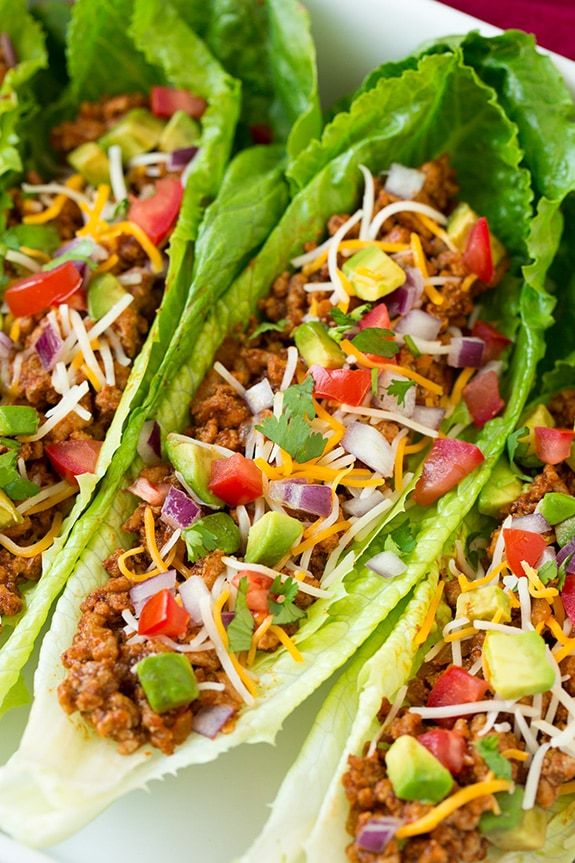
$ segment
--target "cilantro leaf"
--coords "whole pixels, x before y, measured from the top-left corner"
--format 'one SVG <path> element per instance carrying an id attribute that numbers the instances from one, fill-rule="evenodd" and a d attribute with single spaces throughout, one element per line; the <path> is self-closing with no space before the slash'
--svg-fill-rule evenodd
<path id="1" fill-rule="evenodd" d="M 400 348 L 396 341 L 393 340 L 393 331 L 383 328 L 376 327 L 372 328 L 368 327 L 360 331 L 353 339 L 352 344 L 361 351 L 377 355 L 386 358 L 390 358 L 394 356 L 399 352 Z"/>
<path id="2" fill-rule="evenodd" d="M 265 321 L 259 324 L 249 337 L 250 340 L 257 338 L 260 335 L 269 331 L 274 331 L 283 332 L 287 322 L 285 318 L 277 322 Z"/>
<path id="3" fill-rule="evenodd" d="M 416 386 L 416 382 L 413 380 L 403 380 L 393 379 L 389 386 L 387 388 L 388 395 L 395 397 L 397 401 L 398 406 L 404 405 L 406 396 L 410 389 Z"/>
<path id="4" fill-rule="evenodd" d="M 391 532 L 391 536 L 402 554 L 407 554 L 414 550 L 416 543 L 416 539 L 411 527 L 410 523 L 407 521 Z"/>
<path id="5" fill-rule="evenodd" d="M 559 570 L 556 562 L 552 560 L 548 560 L 540 567 L 537 574 L 542 583 L 545 585 L 554 580 L 558 577 Z"/>
<path id="6" fill-rule="evenodd" d="M 421 352 L 413 339 L 410 335 L 406 334 L 404 337 L 404 341 L 406 346 L 412 355 L 416 358 L 421 357 Z"/>
<path id="7" fill-rule="evenodd" d="M 229 624 L 227 628 L 227 632 L 230 651 L 235 652 L 249 650 L 251 643 L 254 626 L 254 619 L 248 607 L 246 598 L 248 586 L 248 581 L 246 577 L 242 577 L 239 582 L 236 600 L 235 613 L 234 617 Z"/>
<path id="8" fill-rule="evenodd" d="M 301 384 L 293 384 L 284 391 L 283 400 L 283 410 L 293 417 L 298 416 L 309 419 L 314 419 L 316 415 L 316 411 L 313 402 L 314 379 L 308 375 Z"/>
<path id="9" fill-rule="evenodd" d="M 309 425 L 302 416 L 297 415 L 290 418 L 285 413 L 280 417 L 268 417 L 255 428 L 291 455 L 296 462 L 303 463 L 322 454 L 326 445 L 326 440 L 322 434 L 312 431 Z"/>
<path id="10" fill-rule="evenodd" d="M 270 610 L 273 615 L 273 624 L 284 624 L 291 623 L 305 616 L 305 612 L 294 604 L 294 600 L 298 591 L 298 586 L 296 581 L 289 577 L 283 582 L 278 575 L 274 580 L 270 589 L 270 594 L 284 599 L 280 602 L 270 599 L 268 602 Z"/>
<path id="11" fill-rule="evenodd" d="M 182 535 L 186 544 L 188 558 L 192 563 L 204 557 L 212 551 L 219 550 L 227 554 L 233 554 L 239 549 L 241 540 L 238 527 L 230 516 L 225 513 L 214 513 L 197 521 L 190 527 L 183 530 Z"/>
<path id="12" fill-rule="evenodd" d="M 88 238 L 84 238 L 71 248 L 62 254 L 53 259 L 43 267 L 43 271 L 50 271 L 64 263 L 70 261 L 80 261 L 87 264 L 90 269 L 95 269 L 99 265 L 90 257 L 94 252 L 95 246 L 94 242 Z"/>
<path id="13" fill-rule="evenodd" d="M 506 779 L 511 779 L 512 771 L 510 762 L 498 751 L 498 739 L 497 735 L 489 735 L 477 741 L 474 744 L 479 754 L 489 768 L 497 778 Z"/>
<path id="14" fill-rule="evenodd" d="M 338 342 L 342 340 L 343 336 L 356 326 L 356 325 L 371 308 L 371 304 L 367 303 L 357 307 L 347 314 L 336 307 L 331 311 L 331 319 L 335 322 L 336 326 L 329 328 L 328 333 L 331 338 Z"/>

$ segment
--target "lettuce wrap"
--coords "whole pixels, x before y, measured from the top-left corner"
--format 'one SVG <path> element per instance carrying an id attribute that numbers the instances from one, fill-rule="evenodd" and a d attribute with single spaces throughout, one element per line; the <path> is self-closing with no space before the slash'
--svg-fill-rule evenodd
<path id="1" fill-rule="evenodd" d="M 573 704 L 572 574 L 574 489 L 572 458 L 575 389 L 556 388 L 564 366 L 548 377 L 549 388 L 524 413 L 475 508 L 455 534 L 439 563 L 440 584 L 434 571 L 415 591 L 427 591 L 427 600 L 417 607 L 414 598 L 387 642 L 383 631 L 364 646 L 365 665 L 355 662 L 331 692 L 299 756 L 282 785 L 265 829 L 242 860 L 312 861 L 325 859 L 354 860 L 412 859 L 432 853 L 444 860 L 569 861 L 573 854 L 572 822 L 575 763 L 572 746 Z M 408 787 L 393 755 L 408 745 L 404 763 L 419 771 L 414 784 L 421 782 L 427 768 L 417 762 L 422 747 L 434 756 L 427 766 L 438 767 L 446 786 Z M 300 805 L 302 780 L 314 772 L 313 798 L 307 794 L 305 808 Z"/>
<path id="2" fill-rule="evenodd" d="M 210 255 L 210 231 L 206 228 L 205 258 L 197 254 L 194 292 L 144 403 L 132 412 L 124 434 L 124 446 L 113 459 L 97 498 L 73 530 L 63 554 L 79 557 L 43 646 L 36 678 L 36 698 L 21 747 L 0 774 L 2 827 L 32 844 L 47 844 L 75 830 L 121 794 L 185 765 L 207 761 L 240 742 L 272 741 L 285 716 L 348 658 L 424 575 L 465 513 L 471 507 L 520 414 L 540 355 L 551 302 L 542 285 L 545 263 L 540 262 L 531 207 L 532 194 L 515 127 L 500 108 L 495 95 L 456 54 L 422 58 L 418 68 L 393 81 L 382 80 L 327 128 L 320 144 L 313 144 L 296 159 L 292 171 L 315 162 L 319 151 L 329 155 L 296 196 L 261 251 L 228 290 L 217 272 L 219 260 Z M 481 309 L 514 342 L 509 367 L 500 380 L 506 403 L 504 414 L 491 420 L 478 432 L 461 402 L 448 425 L 482 456 L 481 465 L 432 506 L 414 506 L 411 496 L 421 465 L 421 454 L 415 454 L 394 496 L 378 511 L 383 513 L 351 547 L 342 564 L 332 570 L 322 595 L 303 616 L 293 611 L 301 625 L 289 638 L 291 650 L 258 651 L 247 675 L 258 676 L 258 693 L 253 704 L 235 707 L 233 727 L 212 739 L 194 732 L 167 757 L 146 744 L 120 755 L 113 742 L 95 734 L 77 714 L 67 717 L 58 703 L 56 691 L 66 674 L 60 658 L 72 645 L 83 601 L 108 583 L 103 562 L 128 553 L 137 557 L 133 539 L 121 527 L 138 512 L 147 521 L 146 508 L 121 489 L 143 490 L 138 480 L 154 480 L 134 453 L 145 420 L 158 422 L 164 442 L 187 427 L 188 404 L 213 362 L 214 352 L 226 335 L 244 327 L 274 280 L 305 245 L 322 240 L 328 218 L 357 208 L 364 176 L 387 170 L 392 161 L 414 166 L 447 152 L 457 172 L 462 199 L 488 218 L 490 227 L 507 249 L 511 270 Z M 365 565 L 379 552 L 391 553 L 403 571 L 395 579 L 384 580 Z M 198 287 L 201 272 L 223 291 L 214 307 Z M 234 211 L 253 198 L 229 186 Z M 223 219 L 229 218 L 223 196 L 210 212 Z M 256 227 L 261 210 L 252 204 L 250 226 Z M 222 680 L 204 680 L 214 692 L 221 692 Z M 275 187 L 272 181 L 262 202 L 267 207 Z M 241 259 L 224 243 L 236 266 Z M 409 529 L 407 537 L 405 506 L 409 505 Z M 547 238 L 542 250 L 553 256 Z M 59 753 L 67 753 L 64 772 Z M 531 270 L 521 275 L 523 265 L 531 263 Z M 200 530 L 200 542 L 211 541 Z M 303 662 L 294 663 L 294 649 Z"/>

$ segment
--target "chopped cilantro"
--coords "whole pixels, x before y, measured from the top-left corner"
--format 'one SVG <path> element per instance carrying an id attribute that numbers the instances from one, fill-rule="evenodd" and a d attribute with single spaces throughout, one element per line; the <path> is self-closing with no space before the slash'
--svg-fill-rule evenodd
<path id="1" fill-rule="evenodd" d="M 302 383 L 290 386 L 284 393 L 282 413 L 280 417 L 268 417 L 256 428 L 291 455 L 296 462 L 301 463 L 321 455 L 325 448 L 326 440 L 322 434 L 312 431 L 309 421 L 315 417 L 315 410 L 312 397 L 314 383 L 313 378 L 308 377 Z"/>
<path id="2" fill-rule="evenodd" d="M 489 768 L 497 778 L 506 779 L 511 779 L 512 771 L 510 762 L 498 751 L 498 739 L 497 735 L 488 735 L 474 744 L 479 754 Z"/>
<path id="3" fill-rule="evenodd" d="M 384 551 L 389 551 L 401 557 L 402 556 L 410 553 L 415 548 L 416 540 L 412 532 L 411 524 L 405 522 L 395 529 L 386 537 L 384 545 Z"/>
<path id="4" fill-rule="evenodd" d="M 305 612 L 294 604 L 294 600 L 298 591 L 298 586 L 296 581 L 288 577 L 283 583 L 281 579 L 278 575 L 274 580 L 270 589 L 270 594 L 283 599 L 280 602 L 270 599 L 268 604 L 273 617 L 273 624 L 286 624 L 291 623 L 305 616 Z"/>
<path id="5" fill-rule="evenodd" d="M 388 395 L 395 397 L 397 401 L 398 406 L 404 405 L 406 396 L 410 389 L 416 386 L 416 382 L 412 380 L 400 380 L 394 379 L 387 388 Z"/>
<path id="6" fill-rule="evenodd" d="M 400 350 L 399 346 L 393 338 L 393 331 L 383 328 L 368 328 L 361 331 L 354 338 L 352 344 L 361 351 L 388 358 L 395 356 Z"/>
<path id="7" fill-rule="evenodd" d="M 538 576 L 542 583 L 545 585 L 557 578 L 559 570 L 556 562 L 552 560 L 547 560 L 538 570 Z"/>
<path id="8" fill-rule="evenodd" d="M 246 599 L 248 586 L 248 581 L 246 577 L 242 577 L 239 582 L 236 600 L 235 610 L 235 614 L 227 628 L 227 632 L 230 652 L 238 652 L 250 649 L 254 625 L 254 620 L 252 614 L 248 608 Z"/>
<path id="9" fill-rule="evenodd" d="M 329 328 L 328 333 L 331 338 L 338 342 L 340 342 L 346 333 L 353 329 L 356 325 L 371 308 L 371 304 L 364 304 L 354 309 L 350 313 L 346 314 L 336 307 L 332 310 L 331 315 L 333 321 L 335 322 L 336 326 Z"/>
<path id="10" fill-rule="evenodd" d="M 376 367 L 371 370 L 371 391 L 373 396 L 376 397 L 378 394 L 378 371 Z"/>
<path id="11" fill-rule="evenodd" d="M 250 340 L 257 338 L 260 335 L 269 331 L 274 331 L 283 332 L 287 322 L 285 318 L 277 322 L 265 321 L 259 324 L 249 337 Z"/>
<path id="12" fill-rule="evenodd" d="M 413 339 L 410 335 L 404 335 L 404 341 L 406 346 L 412 355 L 416 358 L 421 357 L 421 352 L 417 346 Z"/>
<path id="13" fill-rule="evenodd" d="M 311 420 L 315 418 L 316 412 L 313 402 L 314 379 L 308 375 L 301 384 L 293 384 L 284 391 L 283 402 L 283 409 L 293 416 L 299 416 Z"/>

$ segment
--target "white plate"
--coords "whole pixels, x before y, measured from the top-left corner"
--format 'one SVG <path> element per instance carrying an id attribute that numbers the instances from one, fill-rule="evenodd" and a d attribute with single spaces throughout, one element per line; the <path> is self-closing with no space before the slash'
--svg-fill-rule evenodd
<path id="1" fill-rule="evenodd" d="M 289 766 L 300 747 L 327 692 L 328 683 L 288 719 L 274 749 L 265 745 L 243 746 L 212 764 L 187 769 L 152 786 L 151 792 L 133 792 L 115 804 L 74 837 L 43 853 L 26 851 L 0 836 L 0 863 L 118 863 L 127 859 L 145 863 L 156 863 L 160 860 L 200 861 L 204 863 L 228 863 L 248 846 L 266 820 L 267 808 Z M 369 71 L 385 60 L 401 58 L 430 38 L 478 28 L 488 36 L 499 32 L 494 28 L 432 0 L 305 0 L 312 13 L 314 36 L 317 43 L 322 97 L 325 105 L 353 89 Z M 0 724 L 0 756 L 6 756 L 14 748 L 27 713 L 22 709 L 8 714 Z M 575 94 L 575 64 L 554 54 L 555 61 Z"/>

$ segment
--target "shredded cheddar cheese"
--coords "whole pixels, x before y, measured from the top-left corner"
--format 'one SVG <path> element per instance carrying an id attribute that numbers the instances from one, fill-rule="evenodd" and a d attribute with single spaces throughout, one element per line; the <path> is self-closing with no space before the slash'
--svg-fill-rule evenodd
<path id="1" fill-rule="evenodd" d="M 57 535 L 62 522 L 62 517 L 61 513 L 56 513 L 50 528 L 43 538 L 28 546 L 20 546 L 4 534 L 0 534 L 0 544 L 12 554 L 16 556 L 28 559 L 40 554 L 49 548 L 52 544 Z"/>
<path id="2" fill-rule="evenodd" d="M 399 441 L 394 462 L 394 486 L 396 491 L 400 491 L 403 483 L 403 462 L 407 441 L 406 435 Z"/>
<path id="3" fill-rule="evenodd" d="M 163 269 L 163 259 L 160 251 L 155 247 L 141 227 L 134 223 L 129 221 L 124 221 L 111 226 L 98 237 L 103 241 L 115 238 L 124 234 L 131 235 L 136 239 L 149 258 L 152 266 L 153 273 L 160 273 Z"/>
<path id="4" fill-rule="evenodd" d="M 50 256 L 46 253 L 38 249 L 31 248 L 26 246 L 20 246 L 20 252 L 34 259 L 36 259 L 43 263 L 47 263 L 51 260 Z"/>
<path id="5" fill-rule="evenodd" d="M 98 185 L 93 207 L 89 208 L 81 204 L 82 211 L 88 215 L 88 220 L 82 229 L 77 231 L 77 236 L 82 237 L 100 233 L 109 227 L 108 223 L 102 221 L 102 212 L 108 200 L 110 192 L 110 188 L 106 183 Z"/>
<path id="6" fill-rule="evenodd" d="M 477 631 L 474 626 L 470 626 L 461 629 L 455 632 L 449 633 L 445 635 L 443 639 L 446 643 L 450 643 L 470 637 L 476 635 Z"/>
<path id="7" fill-rule="evenodd" d="M 222 591 L 213 604 L 212 612 L 216 629 L 227 651 L 229 645 L 229 641 L 226 629 L 223 624 L 221 616 L 223 607 L 230 597 L 230 592 L 228 588 Z"/>
<path id="8" fill-rule="evenodd" d="M 433 598 L 421 627 L 415 637 L 414 642 L 417 645 L 421 645 L 427 640 L 433 624 L 435 620 L 435 616 L 444 591 L 445 583 L 444 581 L 440 581 L 436 588 Z"/>
<path id="9" fill-rule="evenodd" d="M 115 253 L 111 253 L 107 259 L 98 265 L 94 272 L 95 275 L 107 272 L 112 269 L 118 264 L 119 260 L 119 256 Z"/>
<path id="10" fill-rule="evenodd" d="M 309 275 L 315 272 L 323 267 L 327 260 L 328 253 L 326 249 L 313 261 L 303 266 L 302 271 L 303 275 Z"/>
<path id="11" fill-rule="evenodd" d="M 404 243 L 399 243 L 371 240 L 357 240 L 345 240 L 341 242 L 338 248 L 339 251 L 354 251 L 363 249 L 369 247 L 375 247 L 386 253 L 395 253 L 409 250 L 410 246 Z"/>
<path id="12" fill-rule="evenodd" d="M 465 277 L 465 278 L 461 284 L 461 291 L 467 292 L 475 282 L 478 277 L 472 273 Z"/>
<path id="13" fill-rule="evenodd" d="M 257 648 L 261 640 L 272 624 L 273 619 L 273 615 L 267 615 L 257 628 L 253 634 L 251 644 L 248 653 L 246 663 L 249 668 L 255 660 Z"/>
<path id="14" fill-rule="evenodd" d="M 80 370 L 88 380 L 96 391 L 96 392 L 100 392 L 102 390 L 102 386 L 100 382 L 96 376 L 93 370 L 88 367 L 84 362 L 80 366 Z"/>
<path id="15" fill-rule="evenodd" d="M 148 573 L 140 574 L 135 573 L 128 568 L 125 562 L 126 560 L 139 554 L 145 552 L 145 547 L 141 545 L 123 552 L 117 559 L 117 565 L 122 574 L 133 581 L 142 581 L 147 579 L 151 576 Z"/>
<path id="16" fill-rule="evenodd" d="M 342 520 L 318 533 L 301 543 L 290 551 L 290 556 L 294 557 L 313 547 L 318 543 L 332 536 L 345 530 L 351 526 L 351 523 L 347 520 Z"/>
<path id="17" fill-rule="evenodd" d="M 230 659 L 238 675 L 251 695 L 256 697 L 258 693 L 257 686 L 252 678 L 238 660 L 235 654 L 230 654 Z"/>
<path id="18" fill-rule="evenodd" d="M 27 215 L 23 217 L 23 223 L 32 225 L 45 223 L 55 219 L 59 216 L 64 206 L 69 199 L 65 194 L 58 194 L 55 198 L 52 204 L 45 210 L 40 213 L 35 213 Z M 77 190 L 81 189 L 83 185 L 83 178 L 78 174 L 72 176 L 66 181 L 65 185 L 72 189 Z"/>
<path id="19" fill-rule="evenodd" d="M 144 513 L 144 517 L 145 535 L 148 552 L 156 567 L 162 572 L 167 571 L 168 567 L 162 559 L 157 546 L 155 531 L 154 515 L 150 506 L 146 506 Z"/>
<path id="20" fill-rule="evenodd" d="M 529 593 L 533 598 L 544 599 L 551 599 L 559 595 L 559 591 L 555 588 L 549 587 L 545 587 L 539 578 L 535 569 L 529 565 L 526 561 L 522 561 L 521 565 L 529 581 Z"/>
<path id="21" fill-rule="evenodd" d="M 281 627 L 277 625 L 272 625 L 268 628 L 273 632 L 296 662 L 304 662 L 303 657 L 293 641 Z"/>
<path id="22" fill-rule="evenodd" d="M 495 578 L 505 569 L 508 568 L 508 564 L 507 560 L 502 560 L 501 563 L 483 577 L 479 579 L 471 581 L 467 579 L 463 573 L 459 573 L 458 580 L 462 592 L 467 592 L 486 585 L 490 583 Z"/>
<path id="23" fill-rule="evenodd" d="M 339 269 L 337 269 L 337 274 L 344 289 L 348 296 L 348 297 L 355 296 L 355 291 L 352 284 L 345 274 Z"/>
<path id="24" fill-rule="evenodd" d="M 318 417 L 331 427 L 332 431 L 323 454 L 325 455 L 337 446 L 345 434 L 346 429 L 344 425 L 336 419 L 314 399 L 313 404 Z"/>
<path id="25" fill-rule="evenodd" d="M 387 364 L 382 356 L 381 361 L 375 361 L 369 358 L 348 339 L 342 339 L 341 343 L 341 348 L 348 354 L 354 357 L 358 364 L 367 368 L 381 369 Z"/>
<path id="26" fill-rule="evenodd" d="M 426 378 L 409 368 L 398 364 L 384 363 L 381 367 L 382 369 L 398 373 L 413 380 L 422 387 L 432 393 L 438 395 L 442 395 L 443 389 L 441 386 Z"/>
<path id="27" fill-rule="evenodd" d="M 449 251 L 458 252 L 457 248 L 449 236 L 447 232 L 426 215 L 422 214 L 417 214 L 416 217 L 429 231 L 440 239 L 451 250 Z"/>
<path id="28" fill-rule="evenodd" d="M 559 791 L 559 796 L 565 796 L 570 794 L 575 793 L 575 781 L 571 781 L 560 786 Z"/>
<path id="29" fill-rule="evenodd" d="M 10 328 L 9 334 L 9 338 L 14 342 L 18 342 L 20 334 L 20 322 L 17 317 L 13 322 Z"/>
<path id="30" fill-rule="evenodd" d="M 429 439 L 424 437 L 422 440 L 415 444 L 412 444 L 405 447 L 405 455 L 415 454 L 423 450 L 429 443 Z"/>
<path id="31" fill-rule="evenodd" d="M 452 406 L 456 406 L 461 400 L 463 390 L 476 370 L 475 368 L 467 367 L 461 371 L 455 383 L 449 401 Z"/>
<path id="32" fill-rule="evenodd" d="M 519 749 L 513 748 L 509 748 L 502 751 L 501 755 L 506 758 L 515 760 L 523 762 L 528 760 L 529 756 L 528 752 Z"/>
<path id="33" fill-rule="evenodd" d="M 40 513 L 49 509 L 77 493 L 77 488 L 70 486 L 69 487 L 58 492 L 51 497 L 49 497 L 27 510 L 26 511 L 26 517 Z"/>

